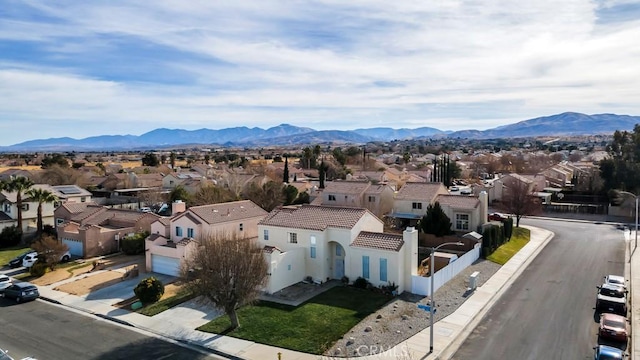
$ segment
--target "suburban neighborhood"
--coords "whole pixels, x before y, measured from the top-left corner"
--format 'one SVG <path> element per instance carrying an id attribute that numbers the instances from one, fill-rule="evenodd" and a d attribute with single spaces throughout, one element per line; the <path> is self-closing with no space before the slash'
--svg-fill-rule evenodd
<path id="1" fill-rule="evenodd" d="M 536 150 L 452 152 L 436 155 L 413 153 L 399 157 L 385 153 L 364 157 L 350 149 L 351 157 L 342 158 L 340 148 L 307 152 L 284 148 L 258 153 L 248 150 L 214 158 L 195 151 L 148 152 L 137 155 L 78 153 L 39 155 L 26 166 L 17 157 L 3 156 L 0 238 L 7 254 L 8 283 L 37 285 L 36 298 L 81 309 L 101 306 L 113 321 L 125 321 L 164 337 L 194 341 L 222 356 L 256 359 L 279 354 L 284 358 L 355 357 L 398 358 L 435 353 L 433 349 L 407 345 L 439 324 L 453 327 L 452 334 L 464 331 L 446 320 L 468 305 L 474 314 L 489 309 L 473 300 L 487 288 L 508 286 L 519 274 L 504 263 L 527 266 L 555 234 L 527 219 L 569 219 L 592 222 L 607 218 L 631 245 L 635 198 L 623 191 L 604 193 L 598 159 L 606 159 L 606 148 L 571 150 Z M 237 329 L 250 329 L 254 324 L 242 321 L 266 305 L 287 307 L 308 319 L 308 330 L 291 328 L 290 340 L 274 340 L 266 333 L 244 337 Z M 317 340 L 295 344 L 296 331 L 319 331 L 314 312 L 323 311 L 333 330 L 316 334 Z M 620 276 L 621 286 L 625 310 L 616 313 L 628 322 L 629 269 L 625 267 L 602 275 Z M 597 343 L 629 353 L 628 341 L 607 341 L 609 330 L 601 330 Z M 364 315 L 345 321 L 351 315 L 328 314 L 344 306 Z M 219 264 L 235 264 L 226 269 L 202 263 L 203 253 Z M 207 334 L 223 334 L 233 342 L 207 341 Z M 243 267 L 244 260 L 257 257 L 264 267 Z M 91 305 L 94 294 L 111 298 L 108 304 Z M 268 312 L 258 316 L 267 323 L 285 315 Z M 250 275 L 249 289 L 231 279 Z M 326 303 L 327 310 L 309 310 L 315 302 Z M 234 253 L 235 243 L 249 244 L 239 253 Z M 618 263 L 628 263 L 630 245 Z M 233 302 L 221 299 L 223 294 L 235 294 Z M 33 253 L 35 264 L 20 259 Z M 153 325 L 154 318 L 165 320 L 165 326 Z M 471 316 L 468 323 L 480 321 L 482 316 Z M 152 295 L 137 291 L 143 284 Z M 454 349 L 444 345 L 437 353 Z M 219 271 L 229 273 L 216 281 Z M 497 291 L 485 301 L 494 302 Z M 12 293 L 4 291 L 6 302 Z"/>

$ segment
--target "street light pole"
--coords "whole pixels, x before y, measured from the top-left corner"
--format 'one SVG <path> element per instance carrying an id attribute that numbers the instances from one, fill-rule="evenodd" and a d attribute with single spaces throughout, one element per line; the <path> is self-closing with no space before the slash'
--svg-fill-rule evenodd
<path id="1" fill-rule="evenodd" d="M 434 343 L 434 323 L 435 305 L 434 286 L 435 264 L 435 251 L 441 247 L 445 245 L 454 245 L 461 246 L 465 244 L 461 242 L 448 242 L 439 245 L 436 247 L 432 247 L 430 258 L 430 298 L 431 296 L 429 309 L 430 315 L 430 352 L 428 353 L 433 353 Z"/>

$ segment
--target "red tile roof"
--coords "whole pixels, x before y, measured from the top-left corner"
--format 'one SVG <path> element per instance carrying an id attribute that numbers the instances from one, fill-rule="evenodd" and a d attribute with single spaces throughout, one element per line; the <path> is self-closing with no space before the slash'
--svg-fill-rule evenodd
<path id="1" fill-rule="evenodd" d="M 369 248 L 398 252 L 404 244 L 403 236 L 401 234 L 379 233 L 362 231 L 350 245 L 351 246 Z"/>
<path id="2" fill-rule="evenodd" d="M 367 209 L 310 205 L 303 205 L 294 207 L 284 207 L 275 209 L 264 219 L 258 225 L 263 225 L 313 230 L 317 230 L 322 231 L 329 227 L 349 229 L 353 228 L 356 224 L 365 214 L 369 212 Z"/>

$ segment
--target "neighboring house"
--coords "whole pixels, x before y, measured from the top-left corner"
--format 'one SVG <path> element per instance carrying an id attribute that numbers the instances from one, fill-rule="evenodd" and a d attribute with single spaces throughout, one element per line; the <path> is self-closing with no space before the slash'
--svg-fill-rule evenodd
<path id="1" fill-rule="evenodd" d="M 485 192 L 478 197 L 472 196 L 446 195 L 438 195 L 435 201 L 439 202 L 444 212 L 451 221 L 452 225 L 452 230 L 459 233 L 466 233 L 478 230 L 480 226 L 487 222 L 488 208 L 488 194 Z"/>
<path id="2" fill-rule="evenodd" d="M 389 186 L 381 184 L 379 185 L 373 185 L 369 182 L 343 181 L 327 182 L 325 187 L 322 191 L 321 197 L 315 199 L 313 203 L 318 205 L 366 208 L 372 212 L 376 216 L 381 217 L 388 213 L 393 207 L 393 191 Z"/>
<path id="3" fill-rule="evenodd" d="M 258 234 L 258 224 L 268 213 L 250 200 L 232 202 L 190 207 L 186 210 L 183 202 L 173 203 L 173 216 L 169 219 L 159 219 L 151 225 L 151 235 L 146 241 L 146 266 L 148 271 L 177 276 L 179 275 L 182 259 L 197 248 L 197 240 L 202 236 L 221 234 L 236 235 L 241 238 L 256 238 Z"/>
<path id="4" fill-rule="evenodd" d="M 13 177 L 23 177 L 31 179 L 33 175 L 32 173 L 26 170 L 20 169 L 8 169 L 1 172 L 0 173 L 0 180 L 9 180 Z"/>
<path id="5" fill-rule="evenodd" d="M 375 286 L 395 283 L 398 287 L 398 293 L 411 288 L 411 276 L 417 274 L 417 244 L 418 238 L 416 229 L 407 229 L 402 235 L 383 233 L 383 222 L 366 209 L 360 208 L 303 205 L 277 208 L 258 224 L 259 234 L 259 243 L 264 246 L 264 253 L 269 265 L 269 274 L 268 283 L 264 290 L 269 293 L 274 293 L 286 287 L 307 279 L 319 283 L 334 279 L 348 278 L 351 282 L 362 276 Z"/>
<path id="6" fill-rule="evenodd" d="M 71 185 L 51 186 L 47 184 L 36 184 L 31 188 L 38 188 L 50 191 L 59 198 L 59 201 L 54 203 L 42 203 L 42 215 L 43 225 L 54 225 L 54 211 L 61 203 L 74 202 L 91 201 L 91 193 L 75 185 Z M 2 218 L 10 218 L 14 221 L 5 220 L 0 226 L 3 227 L 17 225 L 18 212 L 17 199 L 17 192 L 2 191 L 0 194 L 0 212 L 6 214 Z M 22 194 L 22 216 L 23 220 L 22 224 L 23 232 L 30 232 L 37 230 L 37 213 L 38 203 L 31 200 L 26 194 Z"/>
<path id="7" fill-rule="evenodd" d="M 87 258 L 111 254 L 120 250 L 120 240 L 127 236 L 144 231 L 150 232 L 152 223 L 158 220 L 160 216 L 150 213 L 145 213 L 132 210 L 115 209 L 87 204 L 83 211 L 80 204 L 64 204 L 56 213 L 56 218 L 64 220 L 57 227 L 58 239 L 67 245 L 72 255 Z"/>
<path id="8" fill-rule="evenodd" d="M 429 182 L 425 183 L 421 182 L 410 182 L 405 184 L 396 194 L 394 200 L 394 205 L 392 211 L 388 216 L 396 219 L 398 225 L 402 227 L 409 226 L 416 226 L 418 221 L 426 214 L 428 206 L 434 204 L 438 196 L 443 195 L 448 195 L 448 189 L 441 183 Z"/>
<path id="9" fill-rule="evenodd" d="M 503 195 L 509 192 L 509 187 L 513 185 L 516 182 L 520 182 L 526 184 L 527 188 L 527 193 L 530 194 L 536 192 L 541 191 L 547 186 L 547 182 L 545 176 L 539 174 L 535 175 L 521 175 L 516 173 L 513 173 L 502 176 L 501 180 L 505 188 Z"/>
<path id="10" fill-rule="evenodd" d="M 72 202 L 92 202 L 92 193 L 76 185 L 62 185 L 56 186 L 42 185 L 42 187 L 51 192 L 58 197 L 61 203 Z"/>
<path id="11" fill-rule="evenodd" d="M 165 175 L 162 179 L 162 187 L 166 189 L 172 189 L 178 186 L 183 184 L 186 180 L 193 179 L 200 179 L 204 177 L 197 172 L 178 172 L 172 173 Z"/>

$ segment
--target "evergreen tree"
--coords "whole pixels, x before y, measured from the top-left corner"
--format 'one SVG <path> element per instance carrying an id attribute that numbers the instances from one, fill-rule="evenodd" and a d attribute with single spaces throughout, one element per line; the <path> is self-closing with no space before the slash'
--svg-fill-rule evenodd
<path id="1" fill-rule="evenodd" d="M 419 224 L 420 229 L 427 234 L 432 234 L 439 237 L 452 234 L 452 229 L 451 231 L 452 224 L 448 216 L 444 212 L 439 202 L 435 202 L 435 204 L 428 206 L 426 214 L 424 215 Z"/>
<path id="2" fill-rule="evenodd" d="M 289 176 L 288 161 L 288 157 L 285 156 L 285 161 L 283 175 L 283 182 L 285 183 L 289 183 Z"/>

